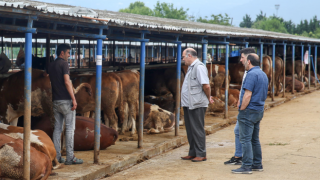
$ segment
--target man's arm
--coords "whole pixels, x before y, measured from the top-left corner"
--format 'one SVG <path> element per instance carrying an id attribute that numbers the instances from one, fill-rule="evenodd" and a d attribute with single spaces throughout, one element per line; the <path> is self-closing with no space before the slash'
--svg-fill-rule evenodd
<path id="1" fill-rule="evenodd" d="M 252 92 L 251 91 L 246 89 L 243 97 L 242 102 L 240 109 L 241 110 L 242 110 L 246 109 L 249 104 L 250 100 L 251 100 Z"/>
<path id="2" fill-rule="evenodd" d="M 73 103 L 73 106 L 71 110 L 73 111 L 74 110 L 77 108 L 77 103 L 74 95 L 73 88 L 72 84 L 71 83 L 70 78 L 68 74 L 64 74 L 64 79 L 65 85 L 67 89 L 68 93 L 69 93 Z"/>

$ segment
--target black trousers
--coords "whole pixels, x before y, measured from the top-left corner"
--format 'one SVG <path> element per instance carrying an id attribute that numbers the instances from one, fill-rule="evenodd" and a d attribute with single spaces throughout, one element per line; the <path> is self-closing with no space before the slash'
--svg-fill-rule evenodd
<path id="1" fill-rule="evenodd" d="M 207 107 L 202 107 L 195 109 L 191 110 L 190 111 L 188 107 L 183 107 L 184 113 L 184 117 L 187 134 L 188 141 L 190 146 L 189 151 L 189 156 L 204 157 L 206 157 L 206 146 L 205 144 L 206 140 L 206 136 L 204 128 L 204 118 Z"/>

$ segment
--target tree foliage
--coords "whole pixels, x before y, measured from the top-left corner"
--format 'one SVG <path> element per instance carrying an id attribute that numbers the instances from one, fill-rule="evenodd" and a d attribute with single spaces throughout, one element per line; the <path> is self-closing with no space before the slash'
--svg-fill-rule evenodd
<path id="1" fill-rule="evenodd" d="M 205 18 L 200 17 L 195 21 L 205 23 L 215 24 L 226 25 L 232 25 L 230 24 L 230 20 L 231 18 L 227 15 L 229 14 L 225 14 L 225 16 L 224 16 L 221 14 L 216 15 L 212 14 L 210 19 L 209 20 L 207 16 L 203 17 Z"/>
<path id="2" fill-rule="evenodd" d="M 152 16 L 153 15 L 153 11 L 148 7 L 146 7 L 144 3 L 139 1 L 137 1 L 133 3 L 130 3 L 129 7 L 124 9 L 120 9 L 119 12 L 129 13 L 136 14 Z"/>
<path id="3" fill-rule="evenodd" d="M 154 11 L 154 15 L 157 17 L 168 18 L 174 19 L 187 20 L 188 16 L 187 12 L 189 9 L 184 10 L 182 6 L 180 9 L 174 7 L 174 5 L 169 3 L 164 3 L 166 2 L 161 3 L 158 1 L 153 11 Z"/>
<path id="4" fill-rule="evenodd" d="M 269 18 L 253 23 L 255 24 L 251 27 L 258 29 L 261 29 L 269 31 L 279 32 L 284 33 L 288 33 L 283 22 L 276 18 L 269 17 Z"/>
<path id="5" fill-rule="evenodd" d="M 243 20 L 240 24 L 239 26 L 242 27 L 251 28 L 253 24 L 253 20 L 252 22 L 250 15 L 246 14 L 243 18 Z"/>

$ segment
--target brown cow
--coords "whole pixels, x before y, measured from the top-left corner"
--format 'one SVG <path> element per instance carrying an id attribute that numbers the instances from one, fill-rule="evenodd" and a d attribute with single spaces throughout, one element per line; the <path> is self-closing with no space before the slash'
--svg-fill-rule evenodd
<path id="1" fill-rule="evenodd" d="M 117 132 L 118 128 L 118 117 L 115 111 L 116 108 L 118 108 L 119 114 L 119 119 L 122 123 L 124 118 L 123 95 L 123 91 L 122 82 L 120 78 L 117 74 L 113 73 L 102 73 L 101 100 L 101 109 L 104 113 L 105 124 L 109 127 L 114 128 Z M 96 75 L 89 75 L 83 76 L 79 75 L 77 76 L 72 76 L 73 84 L 75 86 L 77 86 L 83 82 L 85 82 L 91 85 L 93 96 L 88 95 L 88 93 L 83 89 L 79 90 L 75 97 L 78 105 L 77 108 L 77 113 L 83 114 L 89 111 L 95 111 L 95 93 Z"/>
<path id="2" fill-rule="evenodd" d="M 300 80 L 304 77 L 302 77 L 305 73 L 305 64 L 300 61 L 302 60 L 296 60 L 295 63 L 295 72 L 293 73 L 297 74 L 299 81 L 302 81 Z M 286 61 L 286 75 L 292 75 L 292 61 Z"/>
<path id="3" fill-rule="evenodd" d="M 119 71 L 115 73 L 121 78 L 123 89 L 123 95 L 124 113 L 125 111 L 124 119 L 121 131 L 120 133 L 123 134 L 129 129 L 126 129 L 128 121 L 130 121 L 133 123 L 137 122 L 136 121 L 136 115 L 137 117 L 136 110 L 140 107 L 136 107 L 136 102 L 138 101 L 139 97 L 139 81 L 140 75 L 138 71 L 134 70 L 122 70 L 124 71 Z M 136 133 L 134 128 L 132 128 L 131 135 L 135 134 Z"/>
<path id="4" fill-rule="evenodd" d="M 23 179 L 23 141 L 20 139 L 13 138 L 4 134 L 0 134 L 0 179 L 4 178 L 17 179 Z M 52 164 L 48 156 L 44 153 L 31 146 L 30 149 L 30 179 L 33 180 L 39 179 L 44 180 L 48 178 L 51 173 L 52 169 Z"/>
<path id="5" fill-rule="evenodd" d="M 275 78 L 274 76 L 275 82 L 275 96 L 278 96 L 281 90 L 281 88 L 280 87 L 283 82 L 283 71 L 284 63 L 282 59 L 280 57 L 276 56 L 275 59 Z"/>
<path id="6" fill-rule="evenodd" d="M 218 98 L 217 97 L 213 97 L 214 101 L 213 103 L 208 105 L 207 112 L 224 112 L 225 110 L 225 105 L 224 101 L 222 101 Z"/>
<path id="7" fill-rule="evenodd" d="M 168 111 L 161 108 L 157 105 L 153 105 L 148 103 L 144 103 L 144 128 L 149 130 L 147 132 L 152 134 L 156 134 L 168 131 L 170 131 L 173 129 L 175 122 L 175 118 L 174 114 Z"/>
<path id="8" fill-rule="evenodd" d="M 17 125 L 18 118 L 24 114 L 24 105 L 25 101 L 24 94 L 24 71 L 20 71 L 0 81 L 0 122 L 1 120 L 5 123 L 13 125 Z M 43 70 L 32 69 L 32 78 L 31 101 L 31 115 L 36 117 L 45 114 L 52 118 L 52 123 L 54 122 L 53 118 L 52 99 L 51 85 L 50 80 L 48 76 Z M 90 85 L 86 84 L 81 84 L 75 91 L 76 94 L 81 88 L 85 87 L 87 94 L 91 92 Z"/>
<path id="9" fill-rule="evenodd" d="M 60 165 L 56 158 L 56 151 L 53 143 L 49 136 L 44 132 L 40 130 L 33 130 L 35 131 L 31 131 L 31 135 L 30 140 L 31 142 L 31 146 L 47 155 L 52 162 L 53 160 L 56 166 L 52 169 L 56 169 L 60 167 Z M 5 134 L 13 138 L 18 139 L 22 139 L 23 141 L 23 135 L 24 131 L 23 127 L 10 126 L 2 123 L 0 123 L 0 134 Z M 47 125 L 51 126 L 50 122 L 50 118 L 48 118 L 48 122 Z"/>
<path id="10" fill-rule="evenodd" d="M 300 81 L 296 79 L 295 78 L 295 83 L 294 81 L 295 87 L 295 91 L 300 92 L 304 91 L 305 86 L 304 83 L 303 83 Z M 291 75 L 289 78 L 288 75 L 285 79 L 286 85 L 286 92 L 292 92 L 292 79 Z"/>
<path id="11" fill-rule="evenodd" d="M 213 84 L 213 89 L 210 91 L 215 91 L 216 96 L 219 98 L 221 98 L 221 95 L 220 90 L 223 85 L 223 84 L 225 81 L 225 65 L 210 64 L 206 64 L 208 71 L 208 75 L 210 80 Z"/>

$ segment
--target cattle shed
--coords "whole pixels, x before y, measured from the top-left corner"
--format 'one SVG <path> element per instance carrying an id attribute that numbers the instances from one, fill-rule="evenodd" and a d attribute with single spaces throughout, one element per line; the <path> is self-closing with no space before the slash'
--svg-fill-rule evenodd
<path id="1" fill-rule="evenodd" d="M 143 135 L 143 113 L 145 68 L 164 66 L 164 67 L 175 66 L 177 71 L 176 122 L 174 135 L 178 136 L 179 125 L 181 58 L 182 50 L 187 47 L 194 47 L 197 51 L 202 62 L 206 63 L 208 50 L 216 61 L 210 62 L 220 64 L 221 51 L 225 51 L 223 56 L 226 76 L 228 78 L 230 47 L 254 47 L 260 56 L 260 62 L 262 62 L 262 54 L 272 55 L 274 68 L 276 53 L 283 55 L 284 65 L 287 58 L 287 49 L 292 53 L 292 63 L 295 59 L 296 46 L 301 47 L 301 57 L 308 48 L 309 58 L 313 56 L 317 64 L 317 48 L 320 43 L 320 39 L 316 39 L 280 33 L 261 30 L 218 25 L 155 17 L 92 9 L 67 5 L 47 3 L 35 1 L 15 0 L 0 0 L 0 22 L 1 52 L 4 52 L 7 43 L 11 43 L 11 47 L 24 47 L 25 59 L 25 99 L 26 103 L 25 112 L 25 132 L 24 137 L 25 145 L 24 158 L 25 162 L 30 162 L 29 146 L 31 102 L 31 66 L 32 54 L 38 55 L 38 47 L 41 46 L 41 56 L 46 56 L 47 66 L 50 61 L 48 55 L 53 55 L 58 43 L 67 43 L 72 45 L 73 50 L 71 65 L 74 71 L 96 71 L 96 112 L 100 111 L 101 101 L 101 72 L 111 70 L 107 67 L 102 68 L 103 63 L 107 62 L 114 67 L 116 62 L 127 63 L 127 68 L 140 68 L 140 95 L 138 144 L 139 148 L 143 147 L 142 141 Z M 99 137 L 100 131 L 100 114 L 96 113 L 95 120 L 95 136 Z M 98 164 L 99 156 L 99 142 L 100 138 L 96 138 L 95 145 L 94 162 Z M 80 60 L 86 57 L 87 51 L 89 60 L 86 68 Z M 225 101 L 228 101 L 228 81 L 226 81 Z M 228 118 L 228 102 L 225 107 L 225 118 Z M 25 175 L 29 174 L 29 166 L 25 166 Z M 274 95 L 274 85 L 272 85 L 272 100 Z M 130 63 L 140 64 L 132 67 Z M 153 60 L 159 64 L 152 65 Z M 33 52 L 32 47 L 36 47 Z M 275 67 L 272 72 L 275 73 Z M 130 53 L 134 54 L 133 58 Z"/>

